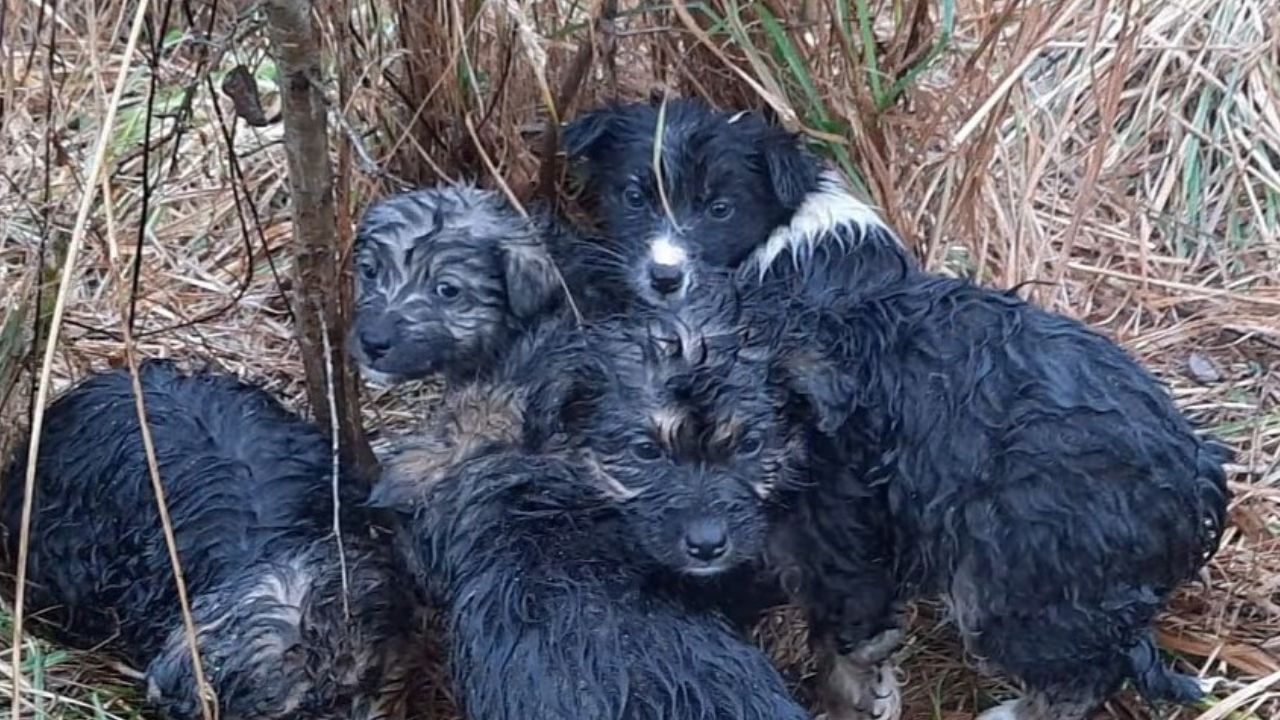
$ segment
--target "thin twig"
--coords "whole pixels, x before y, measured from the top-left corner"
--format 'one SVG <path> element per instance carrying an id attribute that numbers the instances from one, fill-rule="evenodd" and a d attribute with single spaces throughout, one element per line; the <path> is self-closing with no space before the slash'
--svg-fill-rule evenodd
<path id="1" fill-rule="evenodd" d="M 328 329 L 323 317 L 324 309 L 317 303 L 313 310 L 318 314 L 323 348 L 325 355 L 326 380 L 329 409 L 331 452 L 332 527 L 338 552 L 342 591 L 342 601 L 344 617 L 350 619 L 349 590 L 349 578 L 341 525 L 341 495 L 340 491 L 341 473 L 341 437 L 334 379 L 333 356 L 332 347 Z"/>

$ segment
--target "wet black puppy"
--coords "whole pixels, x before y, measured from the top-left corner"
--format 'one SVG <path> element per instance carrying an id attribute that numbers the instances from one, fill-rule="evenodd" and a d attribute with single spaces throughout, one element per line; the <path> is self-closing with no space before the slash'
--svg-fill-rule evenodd
<path id="1" fill-rule="evenodd" d="M 417 645 L 414 606 L 398 579 L 398 568 L 367 511 L 357 510 L 359 488 L 343 488 L 342 555 L 334 531 L 330 443 L 318 430 L 287 411 L 266 393 L 228 376 L 210 373 L 184 374 L 167 362 L 149 361 L 140 370 L 149 424 L 198 635 L 204 673 L 217 697 L 219 716 L 234 720 L 402 718 Z M 116 371 L 90 377 L 49 406 L 41 442 L 30 538 L 26 604 L 37 631 L 77 649 L 103 647 L 145 674 L 148 701 L 164 718 L 200 718 L 201 711 L 174 580 L 156 507 L 128 372 Z M 16 561 L 26 459 L 20 454 L 9 469 L 1 505 L 6 576 L 12 577 Z"/>
<path id="2" fill-rule="evenodd" d="M 609 244 L 600 252 L 611 257 L 615 271 L 639 300 L 648 304 L 676 304 L 696 291 L 702 275 L 709 270 L 735 269 L 757 280 L 772 277 L 790 284 L 793 292 L 820 293 L 829 287 L 879 287 L 915 270 L 916 264 L 873 209 L 853 196 L 836 173 L 806 149 L 800 137 L 770 124 L 756 111 L 720 112 L 695 99 L 678 99 L 665 104 L 617 104 L 586 113 L 564 127 L 566 154 L 586 166 L 588 195 L 603 223 Z M 655 145 L 659 145 L 658 166 L 655 171 Z"/>
<path id="3" fill-rule="evenodd" d="M 406 521 L 412 555 L 419 563 L 419 580 L 446 608 L 451 673 L 468 716 L 478 720 L 579 719 L 659 720 L 702 717 L 708 720 L 800 720 L 810 716 L 790 697 L 782 679 L 763 652 L 748 642 L 714 611 L 690 606 L 651 578 L 654 562 L 640 548 L 631 526 L 623 521 L 611 490 L 601 486 L 588 468 L 561 455 L 493 451 L 462 462 L 434 484 L 415 516 Z"/>
<path id="4" fill-rule="evenodd" d="M 789 696 L 778 673 L 717 609 L 724 606 L 684 587 L 684 578 L 718 573 L 758 555 L 765 518 L 755 512 L 755 495 L 786 479 L 784 470 L 768 461 L 780 452 L 769 428 L 757 435 L 749 417 L 729 418 L 702 411 L 701 397 L 715 391 L 717 376 L 728 385 L 749 380 L 761 393 L 769 389 L 762 376 L 745 377 L 728 363 L 707 369 L 686 362 L 661 379 L 644 374 L 645 356 L 671 353 L 672 344 L 694 336 L 683 325 L 650 321 L 645 316 L 609 321 L 544 344 L 539 355 L 547 381 L 529 375 L 525 384 L 574 388 L 554 394 L 561 406 L 544 405 L 540 414 L 558 415 L 564 433 L 538 443 L 503 439 L 473 444 L 467 453 L 450 452 L 451 463 L 442 469 L 414 453 L 391 455 L 373 501 L 407 510 L 401 543 L 418 569 L 419 585 L 447 609 L 452 673 L 469 715 L 476 718 L 623 718 L 629 720 L 696 717 L 728 720 L 809 717 Z M 692 473 L 683 465 L 657 477 L 643 472 L 660 466 L 663 452 L 696 452 L 698 428 L 708 430 L 715 463 Z M 661 516 L 705 502 L 722 514 L 697 518 L 689 513 L 673 535 Z M 624 413 L 626 404 L 648 409 L 634 418 Z"/>
<path id="5" fill-rule="evenodd" d="M 853 647 L 843 647 L 823 607 L 831 598 L 812 592 L 809 571 L 820 577 L 825 567 L 798 564 L 794 556 L 806 550 L 789 541 L 797 506 L 810 499 L 821 506 L 823 496 L 809 491 L 820 479 L 811 476 L 811 439 L 804 429 L 807 407 L 798 407 L 785 389 L 787 373 L 777 362 L 785 339 L 772 317 L 774 292 L 757 286 L 740 295 L 718 274 L 708 273 L 709 282 L 665 319 L 644 324 L 645 342 L 632 333 L 607 333 L 590 345 L 607 356 L 609 370 L 590 403 L 580 403 L 569 415 L 570 432 L 585 463 L 614 497 L 637 544 L 665 569 L 666 587 L 688 607 L 714 607 L 746 628 L 769 607 L 796 600 L 809 614 L 812 642 L 825 673 L 820 690 L 836 710 L 853 710 L 884 717 L 897 711 L 896 676 L 884 659 L 897 647 L 901 632 L 889 622 Z M 881 589 L 864 588 L 866 594 L 894 592 L 891 579 Z M 828 540 L 842 539 L 836 527 Z M 840 664 L 849 655 L 857 665 Z"/>
<path id="6" fill-rule="evenodd" d="M 865 696 L 856 651 L 891 626 L 895 601 L 938 594 L 946 599 L 969 652 L 986 667 L 1022 680 L 1028 691 L 1022 699 L 984 713 L 985 719 L 1079 720 L 1128 679 L 1149 699 L 1189 702 L 1201 696 L 1196 680 L 1168 671 L 1158 656 L 1149 625 L 1175 587 L 1194 576 L 1216 549 L 1226 518 L 1225 451 L 1196 434 L 1160 384 L 1121 348 L 1074 320 L 1044 311 L 1014 296 L 951 279 L 921 275 L 874 295 L 829 296 L 823 306 L 789 297 L 759 304 L 756 322 L 787 327 L 780 349 L 788 382 L 808 406 L 814 486 L 789 498 L 791 512 L 775 526 L 774 565 L 797 575 L 818 627 L 850 651 L 831 669 L 828 686 Z"/>
<path id="7" fill-rule="evenodd" d="M 356 270 L 356 311 L 348 347 L 367 377 L 387 384 L 439 374 L 449 380 L 468 380 L 485 376 L 517 339 L 548 318 L 571 315 L 565 289 L 572 291 L 577 312 L 589 318 L 621 311 L 625 293 L 610 291 L 598 244 L 583 241 L 544 210 L 529 219 L 521 217 L 499 193 L 465 185 L 426 188 L 385 198 L 368 208 L 359 225 L 354 259 Z"/>

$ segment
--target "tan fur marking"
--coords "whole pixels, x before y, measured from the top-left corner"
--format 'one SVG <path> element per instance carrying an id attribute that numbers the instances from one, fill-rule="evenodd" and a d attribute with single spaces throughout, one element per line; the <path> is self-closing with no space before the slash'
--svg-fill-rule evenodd
<path id="1" fill-rule="evenodd" d="M 655 434 L 659 441 L 670 449 L 677 448 L 681 428 L 688 418 L 680 409 L 664 407 L 651 412 L 651 418 Z"/>
<path id="2" fill-rule="evenodd" d="M 732 447 L 732 444 L 740 440 L 743 433 L 743 424 L 737 417 L 732 417 L 717 423 L 713 430 L 711 440 L 715 445 L 720 446 Z"/>
<path id="3" fill-rule="evenodd" d="M 436 484 L 447 469 L 467 458 L 479 448 L 491 443 L 515 444 L 519 442 L 524 420 L 523 398 L 518 388 L 487 383 L 464 386 L 446 395 L 440 408 L 418 434 L 398 440 L 396 453 L 386 460 L 382 482 L 393 485 L 398 496 L 420 499 Z"/>
<path id="4" fill-rule="evenodd" d="M 593 476 L 601 483 L 600 488 L 611 497 L 617 500 L 623 501 L 631 499 L 639 495 L 640 491 L 626 486 L 615 478 L 599 461 L 593 452 L 588 451 L 583 455 L 582 460 L 591 471 Z"/>

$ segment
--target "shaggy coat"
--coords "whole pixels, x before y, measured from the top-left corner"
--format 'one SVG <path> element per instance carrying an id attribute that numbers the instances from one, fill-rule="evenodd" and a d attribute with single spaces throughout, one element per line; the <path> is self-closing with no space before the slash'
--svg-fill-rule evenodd
<path id="1" fill-rule="evenodd" d="M 696 291 L 708 271 L 736 270 L 752 280 L 777 280 L 796 293 L 822 293 L 827 288 L 872 288 L 893 282 L 917 267 L 895 235 L 871 207 L 855 198 L 833 170 L 806 149 L 800 137 L 770 124 L 757 111 L 720 112 L 695 99 L 678 99 L 664 105 L 617 104 L 586 113 L 564 127 L 566 153 L 585 168 L 587 197 L 603 224 L 606 238 L 602 253 L 616 276 L 642 304 L 659 305 L 679 303 Z M 658 174 L 654 170 L 655 144 L 660 144 Z"/>
<path id="2" fill-rule="evenodd" d="M 219 715 L 226 720 L 401 718 L 415 641 L 414 606 L 397 583 L 397 568 L 366 511 L 353 510 L 359 498 L 346 496 L 341 517 L 343 558 L 334 537 L 330 443 L 319 431 L 286 410 L 265 393 L 222 374 L 183 374 L 168 362 L 144 362 L 140 371 L 147 416 L 198 634 L 205 675 L 217 696 Z M 49 406 L 41 442 L 31 535 L 26 603 L 37 629 L 55 641 L 78 648 L 104 647 L 144 673 L 151 705 L 165 718 L 199 718 L 201 713 L 170 562 L 156 507 L 128 372 L 115 371 L 90 377 Z M 0 503 L 7 577 L 16 565 L 25 458 L 19 455 L 11 467 Z"/>
<path id="3" fill-rule="evenodd" d="M 644 317 L 603 323 L 580 332 L 534 334 L 538 342 L 518 346 L 495 376 L 506 378 L 514 367 L 526 367 L 516 387 L 535 388 L 515 431 L 480 438 L 447 422 L 442 436 L 473 438 L 469 449 L 435 435 L 391 457 L 371 501 L 406 512 L 400 544 L 417 569 L 418 586 L 446 609 L 452 674 L 469 716 L 478 720 L 538 718 L 696 718 L 739 720 L 806 717 L 762 652 L 747 642 L 718 608 L 729 605 L 710 593 L 691 593 L 677 573 L 699 574 L 699 567 L 716 565 L 716 557 L 683 555 L 689 540 L 708 541 L 710 526 L 685 527 L 683 539 L 663 534 L 662 511 L 693 501 L 681 488 L 707 491 L 723 486 L 717 506 L 729 514 L 744 509 L 759 530 L 765 526 L 751 495 L 776 477 L 760 469 L 759 454 L 777 452 L 760 442 L 741 463 L 715 469 L 715 475 L 667 477 L 644 490 L 622 469 L 667 449 L 656 425 L 632 438 L 603 428 L 624 419 L 620 403 L 651 405 L 639 378 L 644 354 L 663 351 L 674 335 L 646 322 Z M 745 534 L 733 536 L 742 558 L 757 556 L 759 548 Z M 640 395 L 623 400 L 618 393 L 624 376 Z M 708 378 L 688 379 L 700 389 L 713 390 Z M 599 454 L 582 445 L 589 439 L 608 448 Z M 443 453 L 424 452 L 426 446 L 441 448 Z M 675 561 L 678 552 L 693 564 Z M 718 557 L 731 551 L 722 543 Z"/>
<path id="4" fill-rule="evenodd" d="M 389 197 L 368 208 L 359 225 L 354 260 L 356 275 L 356 315 L 347 347 L 368 377 L 388 384 L 438 374 L 449 380 L 467 380 L 487 374 L 515 340 L 548 317 L 573 315 L 572 310 L 591 315 L 608 314 L 621 308 L 622 293 L 609 291 L 596 244 L 583 241 L 543 210 L 530 220 L 520 216 L 500 194 L 466 185 L 426 188 Z M 568 287 L 576 292 L 572 309 L 566 301 Z"/>
<path id="5" fill-rule="evenodd" d="M 652 581 L 652 560 L 636 550 L 637 540 L 621 517 L 616 501 L 582 465 L 553 456 L 493 451 L 464 462 L 433 486 L 429 498 L 406 524 L 419 579 L 447 608 L 451 672 L 469 718 L 476 720 L 667 720 L 673 718 L 716 720 L 800 720 L 810 716 L 790 698 L 781 678 L 761 651 L 747 642 L 715 612 L 690 607 Z"/>
<path id="6" fill-rule="evenodd" d="M 1013 296 L 952 279 L 923 276 L 871 295 L 828 295 L 825 306 L 778 298 L 756 322 L 785 328 L 784 379 L 808 405 L 814 486 L 794 496 L 788 513 L 775 523 L 773 563 L 804 578 L 803 592 L 819 627 L 853 648 L 891 625 L 894 601 L 941 594 L 948 602 L 971 655 L 1023 681 L 1031 692 L 1019 705 L 998 709 L 992 717 L 1079 719 L 1128 678 L 1148 698 L 1187 702 L 1201 695 L 1194 679 L 1171 673 L 1158 660 L 1149 625 L 1175 587 L 1194 576 L 1216 549 L 1226 518 L 1225 451 L 1196 434 L 1159 383 L 1118 346 L 1071 319 L 1044 311 Z"/>

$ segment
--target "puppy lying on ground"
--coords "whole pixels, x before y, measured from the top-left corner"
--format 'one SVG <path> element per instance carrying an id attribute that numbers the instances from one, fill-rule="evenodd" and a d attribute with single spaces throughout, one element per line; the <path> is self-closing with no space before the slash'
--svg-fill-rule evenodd
<path id="1" fill-rule="evenodd" d="M 564 407 L 551 409 L 570 432 L 538 448 L 491 441 L 426 479 L 418 472 L 419 463 L 392 457 L 374 498 L 409 510 L 402 542 L 418 569 L 419 584 L 446 607 L 452 674 L 470 717 L 482 720 L 545 718 L 770 720 L 809 717 L 790 697 L 769 660 L 696 596 L 683 596 L 681 584 L 664 568 L 671 552 L 654 503 L 633 503 L 635 487 L 619 468 L 660 451 L 657 424 L 643 441 L 628 435 L 644 427 L 613 428 L 623 390 L 666 392 L 662 381 L 643 386 L 643 355 L 664 350 L 652 345 L 646 329 L 617 321 L 561 337 L 578 363 L 546 371 L 575 388 L 559 395 Z M 701 487 L 739 488 L 742 494 L 776 479 L 762 467 L 763 445 L 744 453 L 744 464 L 720 470 Z M 685 527 L 683 543 L 704 562 L 714 567 L 729 549 L 716 545 L 715 526 Z M 611 449 L 602 456 L 572 442 L 587 426 L 600 428 L 592 437 Z M 737 507 L 754 510 L 727 488 L 718 496 Z M 689 380 L 701 390 L 714 391 L 714 376 Z M 651 485 L 659 495 L 664 484 L 655 477 Z M 749 544 L 732 551 L 752 556 Z"/>
<path id="2" fill-rule="evenodd" d="M 427 188 L 392 196 L 369 207 L 359 224 L 356 251 L 356 314 L 348 346 L 367 377 L 387 384 L 441 374 L 448 380 L 468 380 L 486 375 L 515 340 L 546 319 L 572 315 L 565 289 L 572 288 L 577 311 L 591 318 L 620 311 L 625 294 L 611 290 L 600 244 L 583 241 L 544 210 L 531 219 L 522 218 L 499 193 L 465 185 Z"/>
<path id="3" fill-rule="evenodd" d="M 821 293 L 827 288 L 875 288 L 894 282 L 917 267 L 897 238 L 871 207 L 853 197 L 835 172 L 805 149 L 799 137 L 767 123 L 757 112 L 718 112 L 696 99 L 679 99 L 662 106 L 635 103 L 614 105 L 582 115 L 564 128 L 565 154 L 585 165 L 589 197 L 602 221 L 610 246 L 599 251 L 612 262 L 616 275 L 639 301 L 649 304 L 677 304 L 696 291 L 701 274 L 709 270 L 735 269 L 756 280 L 772 279 L 788 284 L 793 293 Z M 655 144 L 660 144 L 660 174 L 654 171 Z"/>
<path id="4" fill-rule="evenodd" d="M 169 362 L 144 362 L 140 371 L 149 424 L 198 635 L 204 673 L 217 697 L 217 709 L 223 720 L 402 718 L 416 650 L 414 606 L 398 582 L 398 569 L 384 541 L 374 537 L 370 513 L 354 509 L 360 499 L 344 488 L 342 558 L 333 531 L 330 443 L 319 431 L 285 410 L 267 394 L 225 375 L 181 373 Z M 170 562 L 156 507 L 127 371 L 114 371 L 89 378 L 49 406 L 41 444 L 31 529 L 26 604 L 34 629 L 71 648 L 106 648 L 144 673 L 149 703 L 166 719 L 200 718 L 201 710 Z M 6 477 L 2 502 L 5 576 L 12 577 L 16 563 L 26 459 L 20 454 Z"/>
<path id="5" fill-rule="evenodd" d="M 1169 671 L 1159 660 L 1149 625 L 1175 587 L 1194 576 L 1216 549 L 1226 518 L 1227 489 L 1221 448 L 1197 436 L 1157 381 L 1116 345 L 1071 319 L 1046 312 L 1015 297 L 962 281 L 922 275 L 877 293 L 827 293 L 823 304 L 785 296 L 754 300 L 748 326 L 784 329 L 766 342 L 779 352 L 780 380 L 796 392 L 798 421 L 808 427 L 813 485 L 775 500 L 787 509 L 772 520 L 767 565 L 798 587 L 818 639 L 839 651 L 828 654 L 826 688 L 834 697 L 832 718 L 866 717 L 865 698 L 890 690 L 892 675 L 874 667 L 893 632 L 895 602 L 942 594 L 967 645 L 981 667 L 1010 674 L 1027 686 L 1022 700 L 987 711 L 985 719 L 1078 720 L 1128 680 L 1148 699 L 1191 702 L 1202 694 L 1195 680 Z M 730 414 L 750 417 L 755 404 L 739 402 Z"/>

